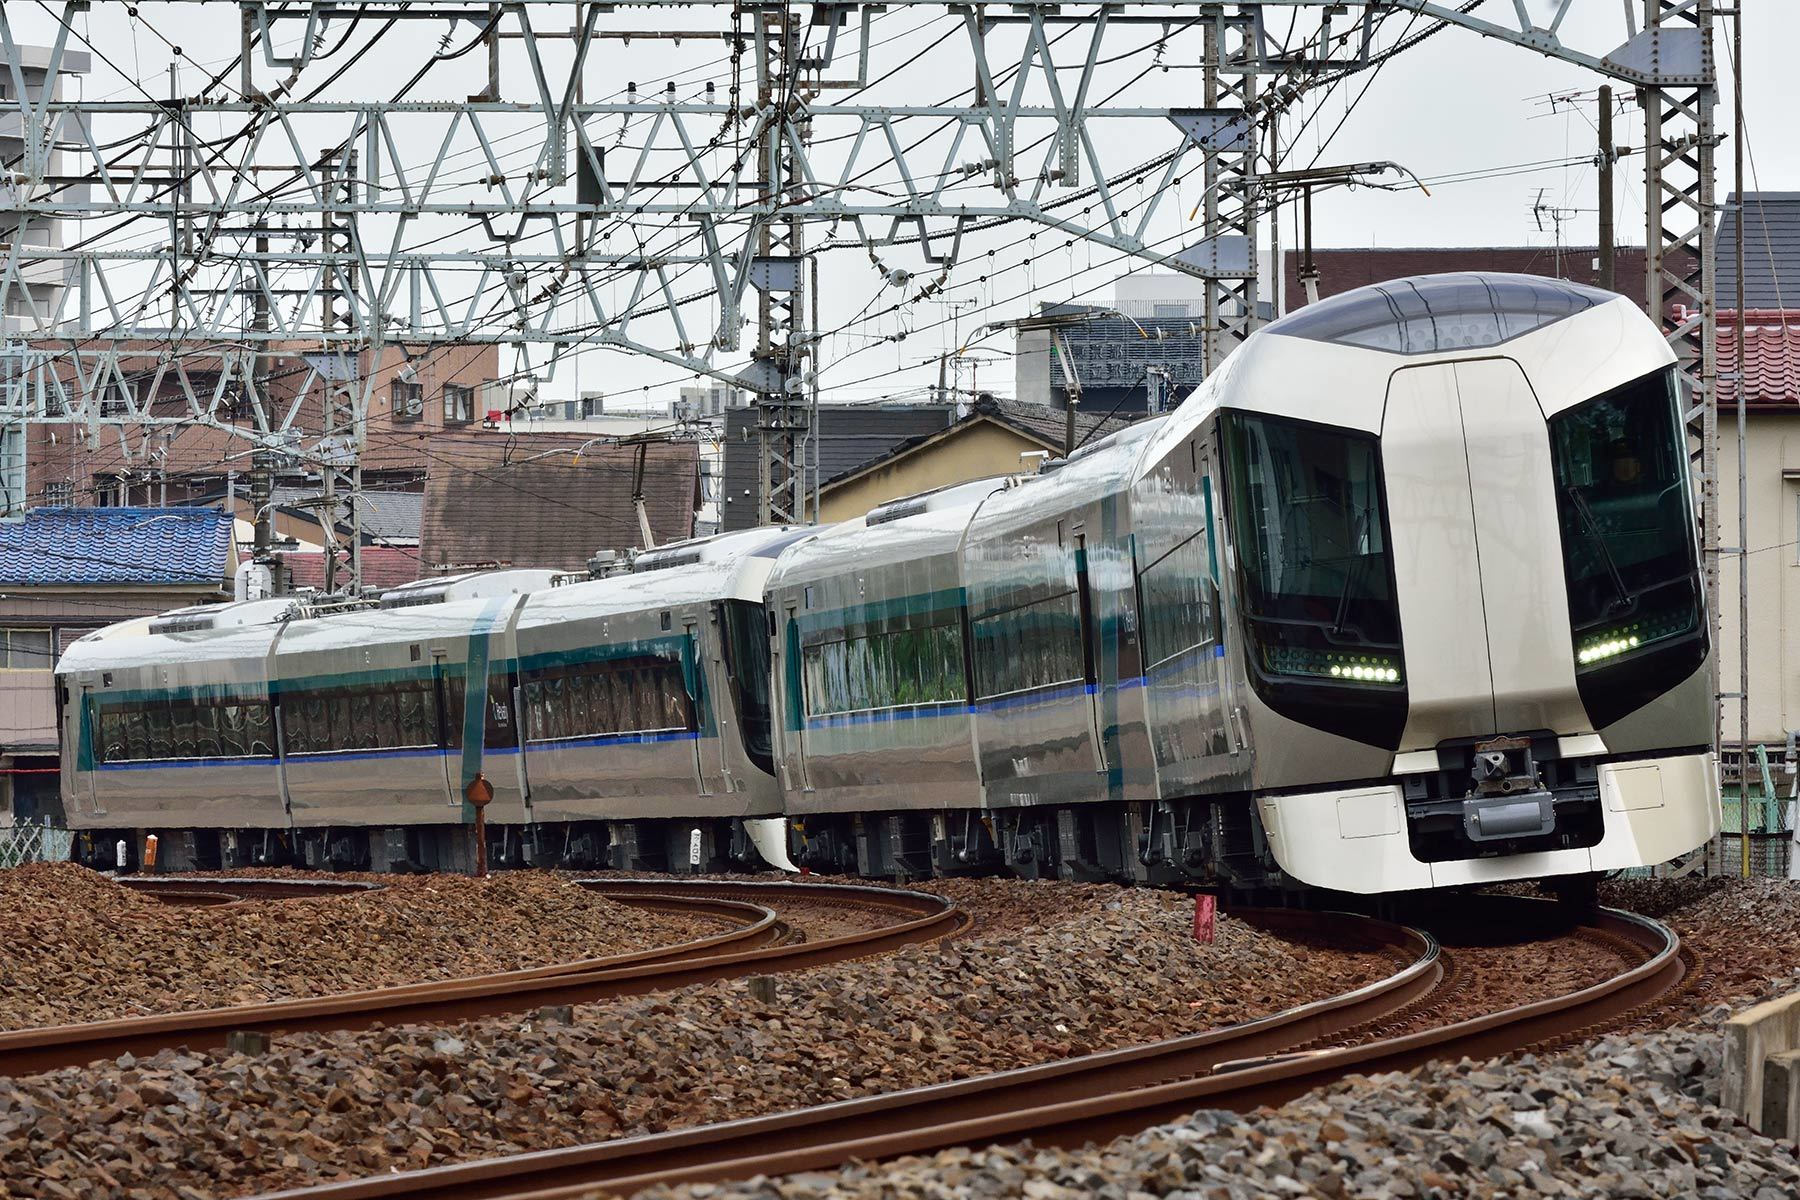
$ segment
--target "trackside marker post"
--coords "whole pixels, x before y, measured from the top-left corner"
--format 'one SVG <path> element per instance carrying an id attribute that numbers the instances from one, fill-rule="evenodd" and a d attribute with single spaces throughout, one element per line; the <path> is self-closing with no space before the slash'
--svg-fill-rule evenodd
<path id="1" fill-rule="evenodd" d="M 1216 897 L 1207 893 L 1200 893 L 1196 897 L 1193 931 L 1194 940 L 1203 944 L 1210 944 L 1214 941 L 1216 910 Z"/>
<path id="2" fill-rule="evenodd" d="M 465 799 L 474 808 L 475 816 L 474 828 L 476 844 L 475 851 L 476 877 L 486 879 L 488 872 L 488 863 L 485 830 L 485 808 L 494 797 L 494 790 L 483 774 L 478 772 L 465 789 Z"/>

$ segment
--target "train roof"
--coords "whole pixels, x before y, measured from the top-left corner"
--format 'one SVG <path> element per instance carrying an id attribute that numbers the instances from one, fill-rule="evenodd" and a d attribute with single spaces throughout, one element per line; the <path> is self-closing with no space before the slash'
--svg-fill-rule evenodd
<path id="1" fill-rule="evenodd" d="M 1409 356 L 1495 347 L 1556 322 L 1619 298 L 1618 294 L 1560 279 L 1493 272 L 1469 272 L 1406 277 L 1358 288 L 1306 306 L 1266 326 L 1262 333 L 1383 351 Z"/>
<path id="2" fill-rule="evenodd" d="M 770 586 L 788 586 L 890 561 L 951 553 L 958 548 L 976 509 L 994 493 L 1019 485 L 1016 477 L 1002 476 L 951 485 L 881 504 L 864 516 L 817 530 L 815 536 L 786 550 L 769 581 Z"/>
<path id="3" fill-rule="evenodd" d="M 1549 415 L 1672 363 L 1675 357 L 1655 323 L 1623 296 L 1563 280 L 1495 272 L 1468 272 L 1405 278 L 1355 289 L 1291 313 L 1253 333 L 1173 415 L 1167 437 L 1151 448 L 1144 461 L 1157 462 L 1172 443 L 1219 408 L 1241 409 L 1373 432 L 1381 430 L 1389 377 L 1397 370 L 1474 358 L 1505 356 L 1517 363 Z"/>
<path id="4" fill-rule="evenodd" d="M 778 526 L 757 528 L 715 535 L 642 552 L 630 561 L 629 567 L 590 581 L 570 583 L 533 596 L 518 619 L 520 628 L 574 618 L 608 616 L 728 599 L 763 602 L 763 587 L 783 550 L 816 534 L 811 527 Z"/>

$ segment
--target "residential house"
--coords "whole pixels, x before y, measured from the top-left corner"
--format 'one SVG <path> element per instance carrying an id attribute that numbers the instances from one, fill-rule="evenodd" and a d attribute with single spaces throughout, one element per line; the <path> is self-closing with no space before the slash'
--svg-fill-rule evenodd
<path id="1" fill-rule="evenodd" d="M 79 505 L 156 505 L 190 503 L 238 492 L 248 495 L 252 440 L 231 430 L 188 424 L 129 427 L 92 438 L 81 424 L 36 423 L 28 429 L 26 453 L 27 494 L 36 500 Z M 475 430 L 504 413 L 485 408 L 499 390 L 498 350 L 493 346 L 442 346 L 414 354 L 390 344 L 374 369 L 363 463 L 365 485 L 377 490 L 422 490 L 427 470 L 437 453 L 433 440 L 448 432 Z M 267 406 L 281 414 L 296 410 L 288 441 L 293 452 L 277 454 L 276 484 L 291 491 L 317 495 L 321 487 L 318 467 L 298 455 L 316 446 L 324 432 L 325 408 L 321 384 L 309 378 L 308 345 L 276 343 L 269 348 Z M 142 386 L 158 389 L 148 402 L 149 415 L 181 417 L 190 412 L 189 390 L 205 404 L 222 388 L 227 396 L 238 393 L 234 368 L 217 354 L 185 355 L 178 374 L 161 361 L 162 344 L 145 342 L 141 354 L 127 354 L 121 365 Z M 223 404 L 220 416 L 253 429 L 247 404 Z M 369 371 L 373 352 L 364 352 L 356 364 L 357 371 Z"/>
<path id="2" fill-rule="evenodd" d="M 1590 286 L 1599 286 L 1600 268 L 1598 247 L 1510 246 L 1466 247 L 1333 248 L 1312 250 L 1317 298 L 1323 299 L 1367 285 L 1418 275 L 1447 272 L 1489 271 L 1559 278 Z M 1645 254 L 1642 247 L 1620 246 L 1615 249 L 1614 289 L 1641 303 L 1647 291 Z M 1283 253 L 1282 311 L 1291 312 L 1308 304 L 1308 294 L 1301 272 L 1303 260 L 1301 251 L 1290 250 Z"/>
<path id="3" fill-rule="evenodd" d="M 596 552 L 645 546 L 633 490 L 641 482 L 644 513 L 655 545 L 691 538 L 698 501 L 699 452 L 693 440 L 603 444 L 575 435 L 541 435 L 529 440 L 484 435 L 437 439 L 425 489 L 419 553 L 421 576 L 496 565 L 581 571 Z"/>
<path id="4" fill-rule="evenodd" d="M 816 455 L 818 480 L 832 480 L 887 455 L 896 447 L 915 438 L 946 429 L 958 419 L 957 406 L 950 404 L 901 404 L 863 405 L 821 404 L 809 443 L 808 456 Z M 758 413 L 754 408 L 729 409 L 724 413 L 723 485 L 719 508 L 721 530 L 732 531 L 755 527 L 759 522 L 759 493 L 760 450 L 757 432 Z"/>
<path id="5" fill-rule="evenodd" d="M 58 704 L 52 669 L 63 648 L 87 632 L 123 620 L 228 598 L 237 563 L 229 514 L 205 508 L 64 508 L 33 508 L 18 519 L 0 522 L 0 812 L 20 821 L 59 814 Z"/>
<path id="6" fill-rule="evenodd" d="M 881 455 L 822 482 L 819 511 L 822 521 L 831 522 L 858 517 L 881 503 L 962 482 L 1036 469 L 1027 455 L 1059 457 L 1064 453 L 1067 430 L 1067 412 L 983 395 L 952 425 L 899 442 Z M 1075 442 L 1076 449 L 1125 427 L 1130 422 L 1127 417 L 1076 411 Z"/>

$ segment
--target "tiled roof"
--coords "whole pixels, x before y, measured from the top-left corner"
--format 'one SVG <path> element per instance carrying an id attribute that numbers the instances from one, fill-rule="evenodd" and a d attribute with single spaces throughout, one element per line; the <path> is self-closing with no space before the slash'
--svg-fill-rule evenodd
<path id="1" fill-rule="evenodd" d="M 99 508 L 55 507 L 30 510 L 21 521 L 0 522 L 0 584 L 19 585 L 119 584 L 228 586 L 232 567 L 232 517 L 209 508 Z"/>
<path id="2" fill-rule="evenodd" d="M 1516 246 L 1512 247 L 1427 247 L 1314 249 L 1313 256 L 1319 275 L 1320 300 L 1364 286 L 1410 276 L 1447 272 L 1490 271 L 1553 277 L 1598 287 L 1597 247 L 1576 247 Z M 1615 251 L 1614 288 L 1641 304 L 1646 270 L 1643 248 L 1619 245 Z M 1290 250 L 1283 253 L 1286 307 L 1291 312 L 1307 304 L 1305 289 L 1299 278 L 1300 251 Z"/>
<path id="3" fill-rule="evenodd" d="M 642 542 L 631 494 L 639 445 L 596 445 L 590 436 L 553 434 L 439 436 L 433 439 L 421 530 L 420 558 L 426 575 L 440 567 L 492 563 L 521 567 L 580 571 L 597 550 L 626 550 Z M 643 442 L 645 504 L 652 533 L 658 545 L 691 537 L 699 489 L 699 451 L 694 441 Z"/>
<path id="4" fill-rule="evenodd" d="M 361 518 L 362 532 L 366 540 L 412 545 L 419 542 L 424 493 L 365 488 Z M 320 510 L 315 507 L 297 507 L 301 502 L 318 496 L 318 490 L 281 486 L 274 489 L 273 498 L 276 505 L 316 522 Z"/>
<path id="5" fill-rule="evenodd" d="M 956 419 L 954 406 L 943 404 L 879 406 L 821 405 L 818 411 L 818 450 L 819 478 L 828 481 L 853 472 L 892 453 L 896 447 L 949 427 Z M 723 490 L 721 498 L 721 529 L 729 531 L 751 528 L 758 524 L 758 488 L 759 450 L 756 433 L 758 411 L 753 407 L 726 411 L 723 450 Z"/>
<path id="6" fill-rule="evenodd" d="M 1066 437 L 1066 414 L 1064 410 L 1012 400 L 984 397 L 974 404 L 971 415 L 988 415 L 1040 441 L 1060 452 Z M 1124 415 L 1109 415 L 1096 406 L 1091 410 L 1085 407 L 1076 409 L 1076 445 L 1080 446 L 1099 440 L 1127 426 L 1139 413 Z"/>
<path id="7" fill-rule="evenodd" d="M 969 413 L 953 425 L 908 439 L 875 458 L 858 464 L 825 481 L 827 488 L 910 454 L 932 443 L 934 439 L 984 419 L 995 421 L 1031 439 L 1060 456 L 1066 437 L 1066 415 L 1065 410 L 984 395 L 972 404 Z M 1092 413 L 1078 409 L 1076 419 L 1076 447 L 1095 441 L 1129 425 L 1131 418 Z M 995 474 L 1018 469 L 1016 461 L 995 465 Z"/>
<path id="8" fill-rule="evenodd" d="M 424 492 L 376 490 L 365 490 L 361 518 L 362 532 L 366 538 L 398 544 L 416 544 L 419 538 L 423 513 Z"/>
<path id="9" fill-rule="evenodd" d="M 363 581 L 366 587 L 379 589 L 416 581 L 422 574 L 419 552 L 414 548 L 364 546 L 362 552 Z M 322 552 L 289 552 L 283 556 L 292 588 L 323 588 L 324 561 Z"/>
<path id="10" fill-rule="evenodd" d="M 1800 192 L 1746 192 L 1743 203 L 1745 308 L 1753 312 L 1759 309 L 1800 308 Z M 1715 247 L 1716 261 L 1716 293 L 1719 305 L 1736 305 L 1736 247 L 1738 232 L 1737 196 L 1734 192 L 1721 218 Z"/>
<path id="11" fill-rule="evenodd" d="M 1748 405 L 1800 405 L 1800 310 L 1748 309 L 1745 317 L 1743 338 L 1745 398 Z M 1736 403 L 1739 388 L 1736 379 L 1739 332 L 1737 313 L 1724 309 L 1718 313 L 1717 380 L 1718 403 L 1722 407 Z"/>

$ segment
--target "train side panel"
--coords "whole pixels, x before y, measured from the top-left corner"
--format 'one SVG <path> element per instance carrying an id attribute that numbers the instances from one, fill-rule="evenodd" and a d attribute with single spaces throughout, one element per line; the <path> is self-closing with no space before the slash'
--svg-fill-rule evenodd
<path id="1" fill-rule="evenodd" d="M 788 811 L 794 814 L 925 810 L 979 804 L 979 784 L 972 753 L 963 595 L 957 562 L 960 543 L 975 501 L 875 524 L 847 523 L 789 552 L 771 583 L 769 603 L 776 629 L 775 665 L 781 718 L 781 771 Z M 999 485 L 969 485 L 976 496 Z"/>
<path id="2" fill-rule="evenodd" d="M 481 769 L 480 708 L 489 639 L 508 601 L 496 598 L 474 608 L 463 604 L 354 612 L 286 625 L 276 649 L 278 715 L 289 804 L 295 827 L 463 824 L 473 816 L 464 812 L 465 759 L 475 772 Z M 515 792 L 509 801 L 497 796 L 487 818 L 501 823 L 525 819 Z M 471 665 L 476 675 L 476 696 L 470 696 Z M 478 720 L 469 720 L 472 700 Z"/>
<path id="3" fill-rule="evenodd" d="M 63 708 L 63 762 L 66 811 L 71 828 L 282 828 L 288 823 L 279 788 L 275 738 L 265 661 L 273 630 L 265 626 L 214 633 L 149 635 L 146 621 L 84 637 L 67 651 L 57 669 L 67 696 Z"/>
<path id="4" fill-rule="evenodd" d="M 1141 608 L 1143 679 L 1151 758 L 1160 798 L 1170 800 L 1248 788 L 1250 757 L 1237 713 L 1233 665 L 1227 655 L 1229 583 L 1220 566 L 1229 561 L 1223 538 L 1215 415 L 1198 422 L 1170 422 L 1146 451 L 1147 462 L 1131 489 L 1135 571 Z"/>
<path id="5" fill-rule="evenodd" d="M 997 809 L 1152 798 L 1156 792 L 1145 725 L 1130 516 L 1125 484 L 1154 420 L 988 502 L 971 525 L 963 563 L 972 633 L 977 742 L 986 807 Z"/>

